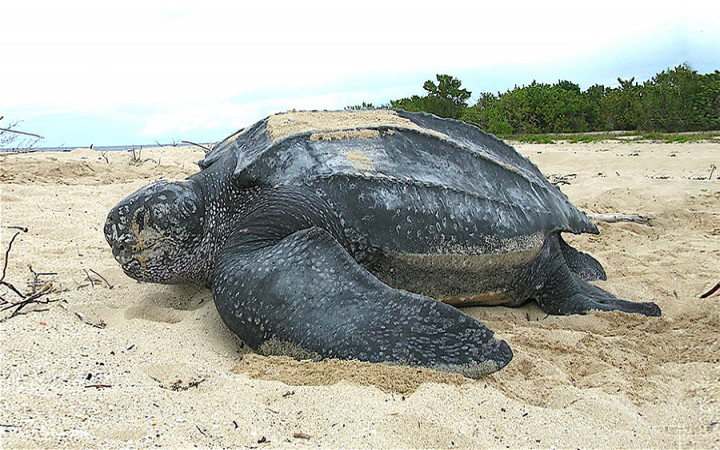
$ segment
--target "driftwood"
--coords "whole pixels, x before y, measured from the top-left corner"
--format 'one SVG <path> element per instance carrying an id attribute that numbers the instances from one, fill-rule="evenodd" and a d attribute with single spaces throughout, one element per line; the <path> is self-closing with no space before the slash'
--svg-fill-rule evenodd
<path id="1" fill-rule="evenodd" d="M 652 217 L 638 215 L 624 214 L 588 214 L 589 218 L 596 221 L 611 223 L 622 222 L 631 222 L 644 224 L 648 224 Z"/>

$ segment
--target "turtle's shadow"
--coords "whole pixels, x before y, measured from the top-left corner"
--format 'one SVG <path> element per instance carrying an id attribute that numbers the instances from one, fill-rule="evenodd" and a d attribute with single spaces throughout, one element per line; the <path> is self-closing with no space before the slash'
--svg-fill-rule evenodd
<path id="1" fill-rule="evenodd" d="M 212 303 L 212 294 L 208 289 L 202 286 L 187 284 L 189 285 L 167 285 L 160 288 L 149 293 L 144 300 L 144 303 L 150 304 L 155 307 L 165 308 L 183 311 L 193 311 L 206 306 L 208 302 Z"/>
<path id="2" fill-rule="evenodd" d="M 193 312 L 212 304 L 212 295 L 205 287 L 192 285 L 166 285 L 145 291 L 143 297 L 138 297 L 135 303 L 124 308 L 124 319 L 131 319 L 136 318 L 158 322 L 177 323 L 194 314 Z"/>
<path id="3" fill-rule="evenodd" d="M 138 319 L 175 324 L 191 319 L 201 321 L 205 334 L 210 334 L 209 341 L 213 341 L 228 353 L 243 353 L 247 352 L 247 347 L 242 345 L 240 339 L 225 326 L 217 313 L 210 290 L 205 287 L 196 285 L 154 285 L 155 289 L 148 290 L 144 296 L 138 299 L 137 303 L 124 309 L 124 316 L 125 320 Z"/>

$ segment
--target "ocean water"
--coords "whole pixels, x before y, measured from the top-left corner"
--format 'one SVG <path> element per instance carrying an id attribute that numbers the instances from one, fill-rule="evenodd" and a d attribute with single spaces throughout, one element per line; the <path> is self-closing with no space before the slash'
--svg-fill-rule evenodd
<path id="1" fill-rule="evenodd" d="M 9 152 L 18 153 L 41 152 L 68 152 L 78 148 L 88 148 L 86 147 L 62 146 L 60 147 L 34 147 L 30 149 L 0 148 L 0 153 L 5 153 Z M 143 148 L 160 147 L 156 142 L 151 144 L 137 145 L 96 146 L 92 146 L 92 150 L 101 152 L 110 151 L 122 151 L 139 150 Z M 163 147 L 174 147 L 178 148 L 185 147 L 190 147 L 194 144 L 182 143 L 174 145 L 163 145 Z M 207 147 L 212 147 L 213 143 L 198 143 Z"/>

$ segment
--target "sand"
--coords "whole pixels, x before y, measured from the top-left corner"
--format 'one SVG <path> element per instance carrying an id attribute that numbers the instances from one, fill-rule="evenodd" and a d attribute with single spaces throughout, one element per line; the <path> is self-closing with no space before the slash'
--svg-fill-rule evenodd
<path id="1" fill-rule="evenodd" d="M 379 131 L 365 129 L 369 127 L 396 127 L 419 131 L 447 138 L 445 134 L 426 128 L 421 127 L 408 119 L 398 116 L 394 110 L 353 110 L 351 111 L 290 111 L 269 116 L 266 124 L 268 133 L 276 141 L 288 136 L 305 132 L 315 132 L 310 136 L 311 140 L 324 140 L 341 139 L 349 137 L 370 138 L 378 135 Z"/>
<path id="2" fill-rule="evenodd" d="M 504 370 L 479 380 L 418 369 L 335 361 L 315 363 L 252 354 L 221 322 L 206 288 L 139 284 L 123 275 L 101 233 L 106 213 L 119 200 L 153 179 L 182 179 L 198 170 L 194 163 L 204 156 L 200 149 L 170 147 L 104 154 L 81 148 L 72 152 L 0 156 L 2 219 L 1 254 L 17 231 L 6 226 L 28 227 L 15 238 L 4 279 L 25 292 L 36 271 L 40 286 L 52 280 L 51 292 L 40 298 L 56 302 L 24 308 L 27 314 L 9 317 L 10 310 L 1 312 L 0 435 L 3 447 L 189 447 L 195 445 L 219 447 L 489 447 L 580 448 L 599 447 L 720 447 L 720 292 L 703 299 L 699 297 L 720 281 L 720 170 L 708 179 L 712 165 L 720 166 L 720 143 L 667 144 L 606 142 L 589 144 L 517 145 L 518 150 L 537 164 L 546 175 L 569 182 L 560 187 L 579 208 L 591 213 L 635 213 L 652 217 L 650 224 L 600 223 L 600 236 L 569 236 L 569 241 L 603 261 L 609 280 L 597 284 L 626 299 L 656 302 L 664 312 L 660 319 L 618 313 L 594 313 L 586 316 L 548 317 L 532 303 L 519 308 L 469 307 L 463 310 L 483 322 L 511 345 L 516 357 Z M 0 286 L 3 298 L 16 299 L 8 289 Z"/>

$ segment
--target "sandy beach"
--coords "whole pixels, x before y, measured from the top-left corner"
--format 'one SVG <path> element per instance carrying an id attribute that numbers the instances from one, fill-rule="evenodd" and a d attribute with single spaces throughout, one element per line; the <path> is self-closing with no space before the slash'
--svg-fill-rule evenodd
<path id="1" fill-rule="evenodd" d="M 565 236 L 569 243 L 601 260 L 609 278 L 597 284 L 621 298 L 658 303 L 664 313 L 659 319 L 618 313 L 593 313 L 586 316 L 548 317 L 533 303 L 517 308 L 495 307 L 463 308 L 509 343 L 516 357 L 505 369 L 477 381 L 429 370 L 329 360 L 318 363 L 255 355 L 221 322 L 207 288 L 140 284 L 126 277 L 113 258 L 102 232 L 106 214 L 118 201 L 150 181 L 161 178 L 181 179 L 196 172 L 204 151 L 196 147 L 169 147 L 102 153 L 83 148 L 66 153 L 0 154 L 1 252 L 3 256 L 15 234 L 4 279 L 23 293 L 39 292 L 41 304 L 28 305 L 12 318 L 13 307 L 0 314 L 0 441 L 3 447 L 244 447 L 497 448 L 720 447 L 720 291 L 700 299 L 720 281 L 720 168 L 720 142 L 670 144 L 609 141 L 589 144 L 516 145 L 585 212 L 596 214 L 637 214 L 651 218 L 649 223 L 599 223 L 601 235 Z M 2 298 L 18 301 L 16 294 L 0 285 Z"/>

